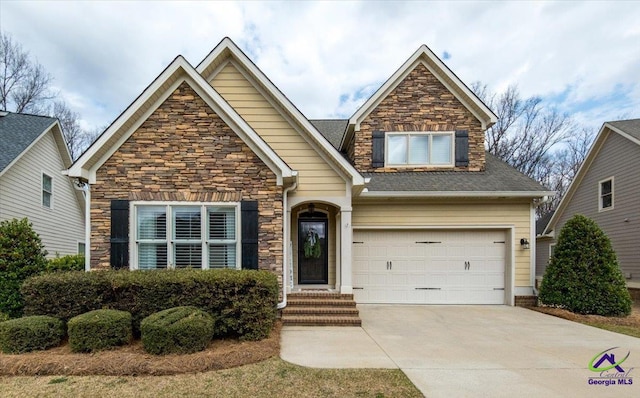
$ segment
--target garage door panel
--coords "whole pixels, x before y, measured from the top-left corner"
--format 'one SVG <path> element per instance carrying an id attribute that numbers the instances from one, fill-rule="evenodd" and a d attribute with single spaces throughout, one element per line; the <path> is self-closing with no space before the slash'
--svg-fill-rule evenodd
<path id="1" fill-rule="evenodd" d="M 505 236 L 504 231 L 355 231 L 354 241 L 363 242 L 354 246 L 354 292 L 357 303 L 457 304 L 504 304 Z"/>

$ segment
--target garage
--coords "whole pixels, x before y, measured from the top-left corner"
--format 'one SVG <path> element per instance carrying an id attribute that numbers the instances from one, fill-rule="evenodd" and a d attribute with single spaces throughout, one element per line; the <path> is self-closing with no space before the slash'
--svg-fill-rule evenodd
<path id="1" fill-rule="evenodd" d="M 507 235 L 504 230 L 355 230 L 353 242 L 353 286 L 356 303 L 450 304 L 505 304 L 505 268 L 507 248 Z"/>

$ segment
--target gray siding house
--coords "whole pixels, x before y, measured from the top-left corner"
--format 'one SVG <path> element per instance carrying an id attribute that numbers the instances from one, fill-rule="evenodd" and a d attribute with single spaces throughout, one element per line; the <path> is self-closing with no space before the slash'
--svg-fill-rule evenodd
<path id="1" fill-rule="evenodd" d="M 49 257 L 80 253 L 84 253 L 84 195 L 75 189 L 71 180 L 61 173 L 72 164 L 72 160 L 64 140 L 59 122 L 54 118 L 0 111 L 0 221 L 27 217 L 41 238 Z"/>
<path id="2" fill-rule="evenodd" d="M 582 214 L 596 221 L 609 237 L 617 254 L 621 269 L 630 287 L 640 287 L 640 119 L 607 122 L 604 124 L 568 191 L 543 231 L 538 235 L 537 246 L 536 277 L 543 276 L 549 256 L 550 248 L 565 222 L 576 214 Z"/>

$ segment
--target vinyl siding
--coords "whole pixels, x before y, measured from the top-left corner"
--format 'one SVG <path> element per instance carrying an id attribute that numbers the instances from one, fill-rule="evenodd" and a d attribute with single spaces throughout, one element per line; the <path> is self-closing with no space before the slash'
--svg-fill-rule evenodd
<path id="1" fill-rule="evenodd" d="M 548 265 L 550 257 L 550 245 L 554 243 L 553 239 L 548 237 L 544 237 L 536 239 L 536 268 L 535 275 L 538 277 L 542 277 Z"/>
<path id="2" fill-rule="evenodd" d="M 531 287 L 531 254 L 529 250 L 520 249 L 518 241 L 525 236 L 530 240 L 530 202 L 499 202 L 449 201 L 446 203 L 442 202 L 416 203 L 393 203 L 355 204 L 353 208 L 352 221 L 354 229 L 365 226 L 370 227 L 416 227 L 459 226 L 463 228 L 468 227 L 498 225 L 515 227 L 515 286 Z"/>
<path id="3" fill-rule="evenodd" d="M 216 75 L 210 83 L 223 97 L 286 163 L 293 169 L 299 171 L 299 184 L 295 196 L 337 196 L 344 197 L 346 188 L 345 181 L 318 153 L 260 93 L 230 62 Z"/>
<path id="4" fill-rule="evenodd" d="M 614 132 L 609 134 L 560 217 L 555 227 L 555 235 L 558 236 L 563 225 L 575 214 L 582 214 L 594 220 L 610 238 L 622 270 L 624 274 L 632 273 L 632 279 L 640 279 L 640 227 L 640 146 Z M 614 204 L 613 209 L 599 212 L 599 182 L 610 177 L 614 177 Z"/>
<path id="5" fill-rule="evenodd" d="M 62 175 L 61 171 L 65 169 L 52 133 L 50 130 L 0 178 L 0 221 L 27 217 L 33 225 L 34 229 L 39 235 L 48 253 L 48 258 L 58 255 L 77 254 L 78 248 L 78 242 L 84 242 L 84 221 L 83 206 L 78 200 L 70 179 Z M 42 172 L 51 176 L 53 181 L 53 195 L 51 208 L 42 207 Z"/>

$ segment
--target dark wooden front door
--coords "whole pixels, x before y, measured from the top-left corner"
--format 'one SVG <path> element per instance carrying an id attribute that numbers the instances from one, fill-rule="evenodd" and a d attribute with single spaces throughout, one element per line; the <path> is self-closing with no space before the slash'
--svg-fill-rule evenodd
<path id="1" fill-rule="evenodd" d="M 324 213 L 302 213 L 298 220 L 298 284 L 328 284 L 328 219 Z"/>

